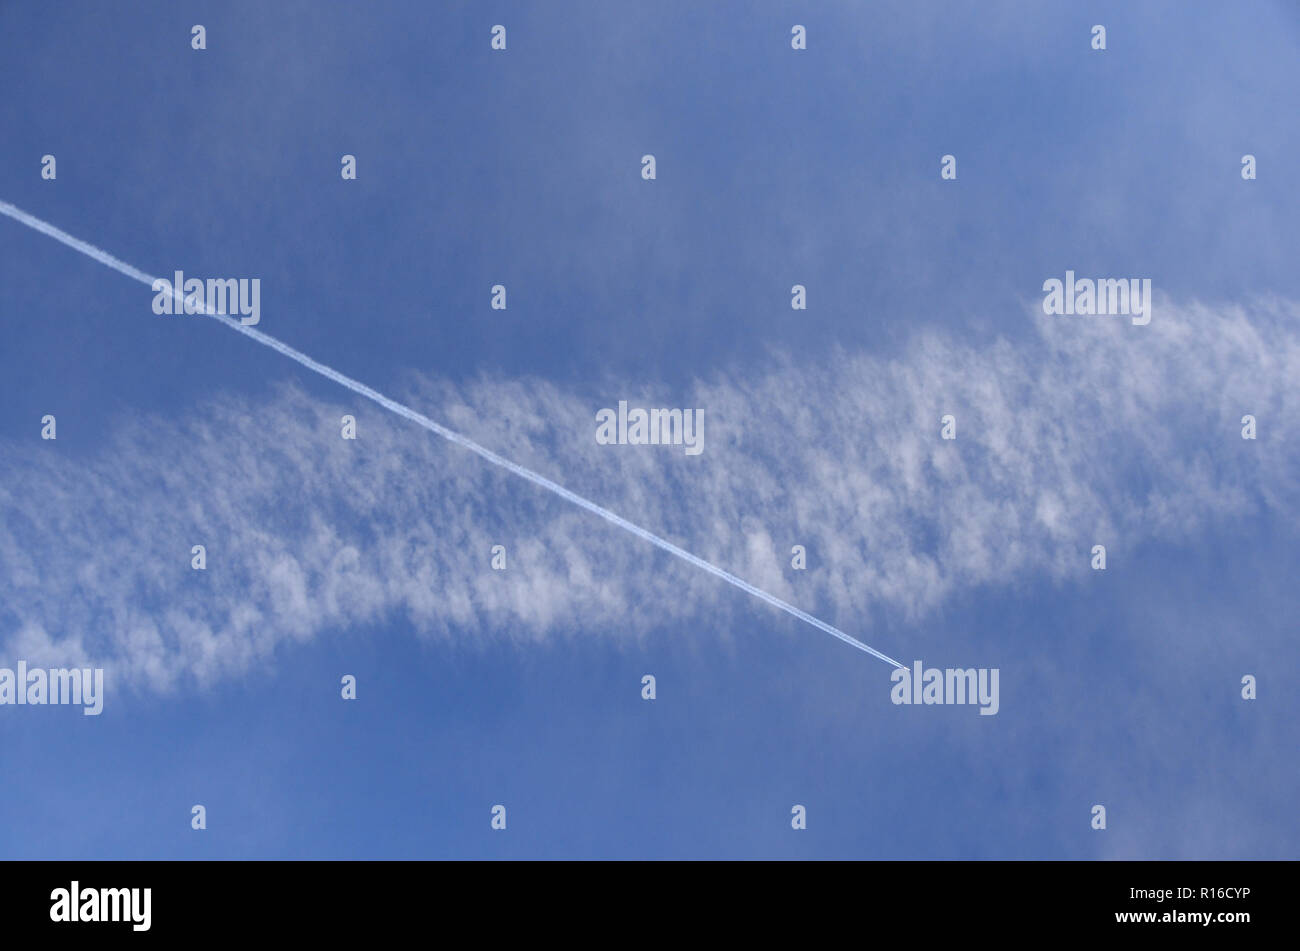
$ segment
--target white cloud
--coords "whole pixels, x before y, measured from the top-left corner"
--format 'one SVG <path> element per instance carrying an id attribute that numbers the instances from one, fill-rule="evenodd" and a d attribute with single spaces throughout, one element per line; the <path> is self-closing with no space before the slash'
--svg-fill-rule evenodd
<path id="1" fill-rule="evenodd" d="M 884 612 L 919 619 L 957 589 L 1033 576 L 1082 577 L 1096 541 L 1114 552 L 1153 537 L 1189 539 L 1207 522 L 1267 508 L 1296 528 L 1299 308 L 1284 302 L 1217 308 L 1160 302 L 1147 328 L 1116 319 L 1030 317 L 1039 329 L 1025 341 L 971 345 L 922 334 L 896 359 L 840 352 L 823 366 L 776 360 L 761 373 L 721 374 L 677 399 L 608 379 L 579 393 L 543 381 L 412 382 L 406 403 L 897 657 L 914 645 L 874 642 L 870 622 Z M 227 393 L 187 420 L 125 420 L 93 459 L 73 459 L 49 445 L 9 444 L 0 492 L 0 621 L 5 653 L 49 663 L 102 663 L 130 683 L 166 690 L 191 677 L 204 684 L 272 656 L 277 644 L 336 628 L 359 632 L 398 617 L 429 637 L 461 632 L 529 641 L 569 632 L 635 637 L 670 623 L 707 637 L 726 636 L 732 611 L 757 612 L 799 626 L 714 579 L 466 452 L 341 391 L 322 398 L 288 385 L 266 406 Z M 594 412 L 619 400 L 705 408 L 704 453 L 695 458 L 668 447 L 598 446 Z M 1241 441 L 1239 419 L 1248 412 L 1259 419 L 1260 439 Z M 360 439 L 340 440 L 339 418 L 356 414 Z M 491 545 L 507 545 L 509 570 L 490 570 Z M 788 567 L 792 544 L 808 548 L 808 572 Z M 192 544 L 207 546 L 208 571 L 189 569 Z M 958 440 L 939 440 L 939 418 L 956 415 Z"/>

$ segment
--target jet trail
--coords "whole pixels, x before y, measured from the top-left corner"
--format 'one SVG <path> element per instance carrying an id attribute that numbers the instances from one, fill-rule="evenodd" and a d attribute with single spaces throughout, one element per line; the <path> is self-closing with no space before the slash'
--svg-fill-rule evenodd
<path id="1" fill-rule="evenodd" d="M 321 375 L 438 435 L 471 451 L 493 464 L 508 470 L 648 542 L 805 622 L 810 625 L 898 668 L 904 666 L 883 653 L 777 597 L 716 566 L 537 473 L 515 463 L 359 382 L 317 361 L 284 343 L 227 315 L 209 312 L 203 315 L 213 319 Z M 155 278 L 101 250 L 8 203 L 0 201 L 0 213 L 60 242 L 105 265 L 152 288 Z M 182 289 L 173 288 L 174 299 L 183 304 Z"/>

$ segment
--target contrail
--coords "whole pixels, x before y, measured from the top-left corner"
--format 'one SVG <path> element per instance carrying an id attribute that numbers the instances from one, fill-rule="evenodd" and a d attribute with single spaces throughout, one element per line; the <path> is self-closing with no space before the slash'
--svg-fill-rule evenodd
<path id="1" fill-rule="evenodd" d="M 515 463 L 359 382 L 313 359 L 279 340 L 225 315 L 208 311 L 205 315 L 389 410 L 582 508 L 789 614 L 897 668 L 903 668 L 902 664 L 848 634 L 577 494 L 539 474 Z M 156 279 L 108 253 L 0 200 L 0 213 L 66 245 L 107 266 L 152 288 Z M 173 288 L 174 299 L 183 304 L 180 288 Z"/>

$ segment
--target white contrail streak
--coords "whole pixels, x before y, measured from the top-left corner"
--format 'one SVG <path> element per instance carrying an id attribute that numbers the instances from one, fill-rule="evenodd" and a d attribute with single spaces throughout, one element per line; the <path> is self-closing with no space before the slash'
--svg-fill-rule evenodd
<path id="1" fill-rule="evenodd" d="M 533 471 L 519 465 L 339 372 L 318 362 L 290 346 L 231 317 L 210 312 L 205 315 L 358 394 L 442 437 L 471 451 L 495 465 L 504 468 L 787 613 L 899 669 L 904 666 L 883 653 L 777 597 L 712 564 Z M 66 245 L 107 266 L 152 288 L 155 278 L 99 249 L 8 203 L 0 201 L 0 213 Z M 183 304 L 180 288 L 173 288 L 173 296 Z"/>

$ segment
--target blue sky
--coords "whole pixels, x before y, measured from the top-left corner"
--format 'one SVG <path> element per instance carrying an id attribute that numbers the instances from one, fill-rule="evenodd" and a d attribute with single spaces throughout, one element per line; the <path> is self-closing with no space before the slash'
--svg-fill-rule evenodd
<path id="1" fill-rule="evenodd" d="M 18 661 L 104 665 L 110 688 L 101 717 L 59 707 L 0 707 L 0 856 L 30 858 L 812 857 L 867 858 L 1296 858 L 1297 548 L 1300 271 L 1296 269 L 1300 9 L 1291 3 L 955 4 L 296 4 L 0 6 L 0 197 L 151 273 L 261 278 L 262 329 L 908 662 L 1001 669 L 1001 711 L 891 705 L 887 667 L 204 320 L 154 317 L 149 290 L 7 219 L 0 221 L 5 413 L 0 415 L 0 667 Z M 704 453 L 594 444 L 594 412 L 621 399 L 706 410 Z M 1041 285 L 1065 273 L 1153 280 L 1152 324 L 1043 316 Z M 338 439 L 340 414 L 357 415 L 358 441 Z M 790 570 L 790 545 L 808 546 L 808 571 Z M 188 569 L 194 543 L 208 545 L 208 571 Z M 1088 570 L 1089 549 L 1107 544 L 1107 571 Z M 939 441 L 942 414 L 957 415 L 958 440 Z M 1259 700 L 1240 699 L 1241 675 L 1259 677 Z M 507 545 L 510 568 L 490 571 L 493 543 Z M 1260 419 L 1258 440 L 1239 439 L 1242 414 Z M 358 677 L 358 701 L 339 699 L 342 674 Z M 940 181 L 941 155 L 957 156 L 958 180 Z M 508 310 L 487 306 L 494 283 L 508 286 Z M 808 286 L 808 310 L 790 310 L 793 283 Z M 808 50 L 790 50 L 792 24 L 807 26 Z M 340 180 L 342 154 L 357 156 L 358 180 Z M 495 803 L 508 806 L 508 830 L 488 828 Z M 44 414 L 57 415 L 58 440 L 38 438 Z M 640 700 L 642 674 L 657 676 L 658 699 Z M 208 829 L 190 830 L 192 804 L 207 806 Z M 488 48 L 495 23 L 507 26 L 507 51 Z M 1095 23 L 1107 26 L 1107 51 L 1088 48 Z M 1108 807 L 1107 830 L 1089 828 L 1094 803 Z M 1244 153 L 1257 156 L 1259 179 L 1241 180 Z M 794 803 L 808 807 L 808 829 L 790 829 Z M 208 49 L 190 49 L 192 24 L 205 24 Z M 657 180 L 640 179 L 644 153 L 657 156 Z M 53 183 L 38 174 L 45 153 L 59 162 Z"/>

